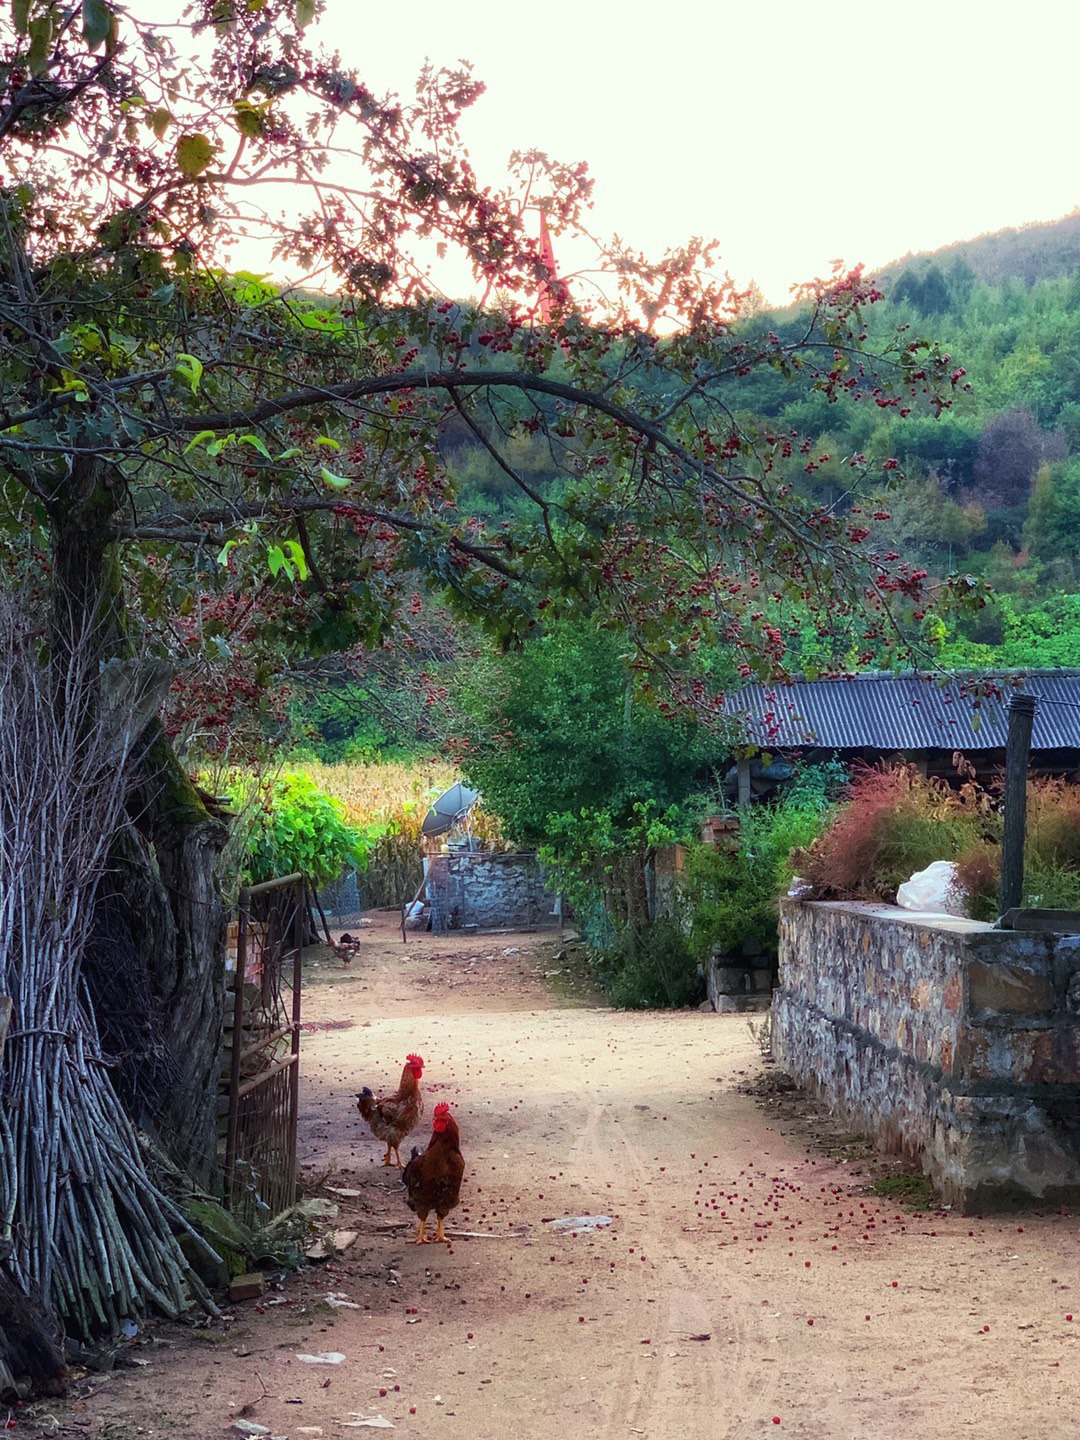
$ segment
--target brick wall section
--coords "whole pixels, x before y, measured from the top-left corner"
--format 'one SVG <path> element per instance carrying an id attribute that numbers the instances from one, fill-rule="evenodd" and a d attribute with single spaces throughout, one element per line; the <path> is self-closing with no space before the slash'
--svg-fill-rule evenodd
<path id="1" fill-rule="evenodd" d="M 780 985 L 773 1004 L 773 1051 L 780 1065 L 886 1147 L 917 1158 L 950 1204 L 972 1211 L 1080 1201 L 1080 937 L 998 931 L 979 922 L 919 915 L 883 905 L 783 901 L 781 914 Z"/>
<path id="2" fill-rule="evenodd" d="M 545 888 L 543 872 L 534 853 L 451 852 L 432 856 L 430 860 L 426 893 L 432 909 L 432 928 L 439 933 L 449 929 L 521 929 L 544 928 L 558 925 L 560 919 L 555 913 L 556 897 Z"/>

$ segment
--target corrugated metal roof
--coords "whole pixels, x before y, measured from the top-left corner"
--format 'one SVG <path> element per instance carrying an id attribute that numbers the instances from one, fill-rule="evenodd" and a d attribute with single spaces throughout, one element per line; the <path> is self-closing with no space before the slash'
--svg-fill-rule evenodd
<path id="1" fill-rule="evenodd" d="M 724 709 L 730 715 L 746 718 L 754 744 L 778 749 L 811 746 L 839 749 L 918 750 L 934 748 L 974 751 L 1003 748 L 1007 737 L 1007 697 L 978 699 L 965 683 L 953 680 L 943 685 L 938 678 L 912 674 L 871 673 L 820 681 L 800 681 L 772 686 L 750 684 L 728 696 Z M 1037 701 L 1032 740 L 1032 749 L 1080 748 L 1080 672 L 1057 670 L 1012 677 L 1008 688 L 1034 695 Z"/>

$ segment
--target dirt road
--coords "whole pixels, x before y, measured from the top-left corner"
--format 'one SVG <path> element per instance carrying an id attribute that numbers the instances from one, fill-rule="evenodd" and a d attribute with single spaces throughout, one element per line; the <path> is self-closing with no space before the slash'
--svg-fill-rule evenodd
<path id="1" fill-rule="evenodd" d="M 730 1440 L 782 1434 L 816 1440 L 938 1440 L 944 1434 L 1007 1440 L 1061 1440 L 1080 1434 L 1080 1221 L 1057 1213 L 988 1221 L 908 1211 L 864 1193 L 867 1174 L 815 1152 L 768 1120 L 744 1088 L 762 1064 L 744 1018 L 703 1013 L 612 1013 L 581 994 L 556 999 L 542 973 L 560 969 L 552 942 L 536 936 L 412 937 L 404 950 L 386 923 L 365 931 L 363 952 L 346 972 L 324 960 L 307 977 L 301 1153 L 309 1183 L 340 1200 L 338 1224 L 361 1232 L 340 1258 L 290 1280 L 271 1306 L 250 1303 L 200 1339 L 146 1352 L 149 1367 L 115 1374 L 62 1418 L 64 1430 L 122 1440 L 134 1435 L 221 1437 L 239 1417 L 291 1438 L 360 1434 L 375 1417 L 424 1440 L 626 1440 Z M 427 1119 L 436 1100 L 449 1100 L 461 1126 L 467 1169 L 462 1205 L 448 1223 L 459 1235 L 450 1248 L 407 1244 L 414 1228 L 396 1175 L 352 1107 L 360 1084 L 390 1084 L 409 1050 L 424 1055 Z M 610 1215 L 609 1228 L 556 1231 L 556 1219 Z M 337 1365 L 298 1359 L 329 1352 L 345 1356 Z"/>

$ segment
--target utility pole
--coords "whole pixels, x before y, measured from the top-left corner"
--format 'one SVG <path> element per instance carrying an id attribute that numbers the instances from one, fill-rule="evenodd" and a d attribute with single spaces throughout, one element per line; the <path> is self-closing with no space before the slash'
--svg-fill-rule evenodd
<path id="1" fill-rule="evenodd" d="M 1027 784 L 1031 738 L 1036 705 L 1035 696 L 1015 693 L 1009 702 L 1005 770 L 1004 826 L 999 904 L 999 915 L 1021 905 L 1023 895 Z"/>

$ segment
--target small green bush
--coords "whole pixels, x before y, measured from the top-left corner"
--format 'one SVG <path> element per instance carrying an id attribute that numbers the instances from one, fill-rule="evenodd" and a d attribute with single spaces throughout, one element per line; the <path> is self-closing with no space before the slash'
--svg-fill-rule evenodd
<path id="1" fill-rule="evenodd" d="M 593 968 L 609 1001 L 618 1008 L 631 1009 L 686 1006 L 704 997 L 704 984 L 699 967 L 690 950 L 685 933 L 675 920 L 663 918 L 641 929 L 628 929 L 622 932 L 612 946 L 597 955 Z"/>
<path id="2" fill-rule="evenodd" d="M 298 771 L 284 773 L 272 781 L 261 786 L 250 776 L 237 777 L 233 785 L 233 804 L 252 807 L 253 813 L 248 839 L 244 878 L 247 883 L 258 884 L 280 875 L 301 872 L 316 888 L 330 883 L 349 865 L 362 870 L 382 829 L 379 825 L 357 826 L 347 824 L 341 802 L 319 790 L 305 773 Z"/>
<path id="3" fill-rule="evenodd" d="M 549 846 L 540 851 L 553 882 L 570 900 L 590 946 L 592 970 L 609 1000 L 618 1007 L 683 1006 L 704 995 L 701 963 L 714 954 L 735 950 L 750 938 L 772 953 L 776 948 L 779 898 L 793 878 L 790 857 L 793 847 L 809 845 L 822 830 L 841 771 L 834 765 L 807 768 L 788 792 L 774 804 L 761 804 L 743 812 L 737 845 L 729 851 L 690 843 L 673 916 L 650 920 L 648 865 L 660 848 L 671 846 L 684 832 L 692 805 L 659 813 L 653 802 L 635 803 L 630 822 L 617 823 L 609 811 L 583 809 L 548 817 Z"/>
<path id="4" fill-rule="evenodd" d="M 810 846 L 822 832 L 830 807 L 830 795 L 837 781 L 833 767 L 808 768 L 788 792 L 771 805 L 761 804 L 742 812 L 737 842 L 730 850 L 698 845 L 690 846 L 681 890 L 689 913 L 689 945 L 692 954 L 700 960 L 738 950 L 746 940 L 756 941 L 767 952 L 776 951 L 779 897 L 787 891 L 794 874 L 792 852 Z"/>

